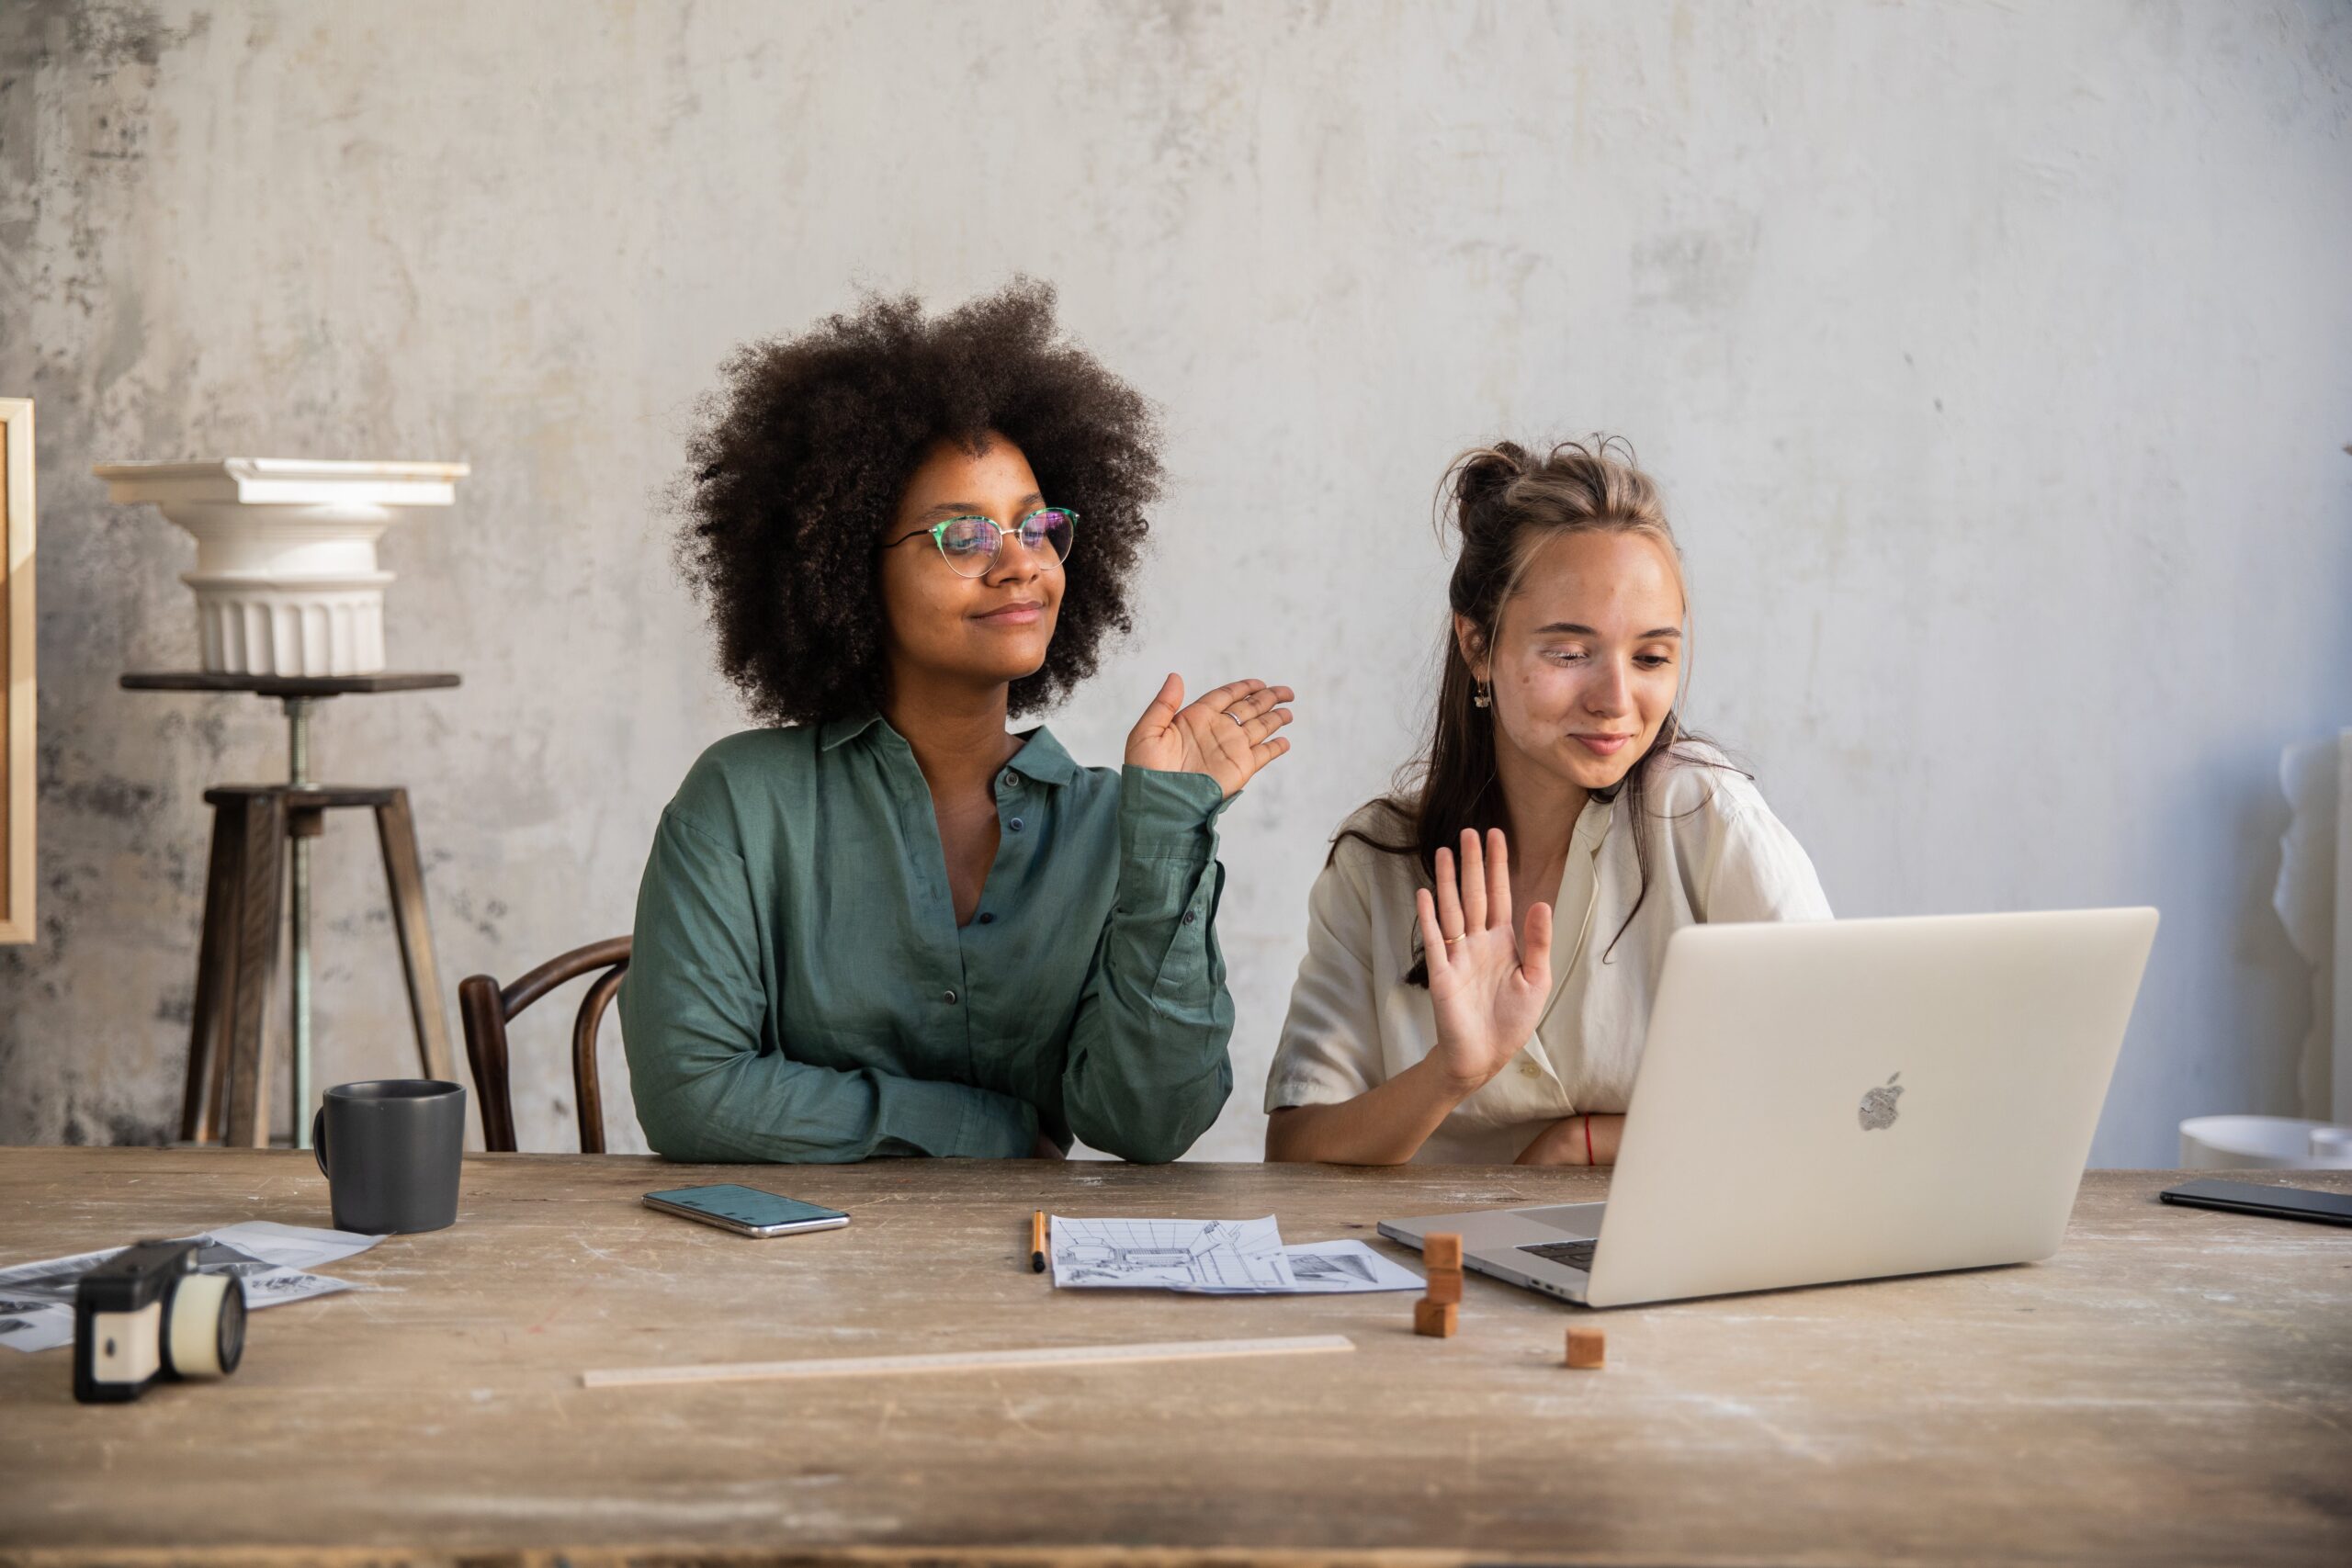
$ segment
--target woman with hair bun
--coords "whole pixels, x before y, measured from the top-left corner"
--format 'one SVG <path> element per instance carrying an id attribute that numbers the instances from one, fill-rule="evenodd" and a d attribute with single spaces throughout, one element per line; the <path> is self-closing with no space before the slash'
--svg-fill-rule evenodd
<path id="1" fill-rule="evenodd" d="M 846 1161 L 876 1155 L 1060 1158 L 1074 1138 L 1134 1161 L 1172 1160 L 1212 1122 L 1229 1094 L 1232 1009 L 1214 929 L 1222 881 L 1214 820 L 1257 772 L 1287 750 L 1290 690 L 1250 678 L 1217 687 L 1190 705 L 1170 673 L 1127 738 L 1122 769 L 1080 767 L 1043 727 L 1010 731 L 1008 720 L 1051 705 L 1093 674 L 1103 637 L 1128 628 L 1131 584 L 1161 472 L 1155 423 L 1138 395 L 1057 331 L 1049 288 L 1020 284 L 933 319 L 912 299 L 877 299 L 793 339 L 742 349 L 693 446 L 680 558 L 714 616 L 720 667 L 766 725 L 718 742 L 695 762 L 661 818 L 644 873 L 620 1005 L 636 1110 L 654 1150 L 695 1161 Z"/>
<path id="2" fill-rule="evenodd" d="M 1464 454 L 1443 483 L 1461 546 L 1449 587 L 1452 619 L 1430 748 L 1397 793 L 1363 807 L 1342 825 L 1310 899 L 1309 939 L 1267 1086 L 1268 1158 L 1349 1163 L 1611 1164 L 1668 937 L 1690 922 L 1827 919 L 1831 912 L 1808 858 L 1747 777 L 1681 725 L 1678 706 L 1690 621 L 1678 548 L 1655 486 L 1620 441 L 1564 444 L 1539 459 L 1508 442 Z"/>

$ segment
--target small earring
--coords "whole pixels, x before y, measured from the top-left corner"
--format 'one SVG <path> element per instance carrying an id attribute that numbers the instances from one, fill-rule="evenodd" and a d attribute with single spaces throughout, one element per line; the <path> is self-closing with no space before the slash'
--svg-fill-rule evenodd
<path id="1" fill-rule="evenodd" d="M 1474 688 L 1474 705 L 1483 710 L 1491 707 L 1491 698 L 1490 688 L 1484 683 L 1476 683 Z"/>

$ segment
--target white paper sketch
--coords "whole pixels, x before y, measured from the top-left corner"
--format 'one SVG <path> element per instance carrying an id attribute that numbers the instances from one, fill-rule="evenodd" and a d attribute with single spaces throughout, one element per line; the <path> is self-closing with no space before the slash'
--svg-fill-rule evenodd
<path id="1" fill-rule="evenodd" d="M 1074 1218 L 1052 1216 L 1049 1246 L 1055 1286 L 1080 1288 L 1151 1288 L 1250 1292 L 1293 1290 L 1295 1283 L 1272 1215 L 1251 1221 L 1178 1219 Z"/>
<path id="2" fill-rule="evenodd" d="M 1296 1282 L 1289 1289 L 1295 1293 L 1350 1293 L 1422 1290 L 1427 1282 L 1422 1277 L 1358 1240 L 1342 1239 L 1288 1247 L 1283 1249 Z M 1265 1293 L 1258 1291 L 1237 1292 L 1222 1287 L 1194 1287 L 1205 1293 Z"/>
<path id="3" fill-rule="evenodd" d="M 185 1239 L 203 1242 L 198 1259 L 199 1272 L 233 1274 L 243 1280 L 253 1310 L 355 1288 L 347 1281 L 312 1275 L 305 1269 L 365 1251 L 382 1238 L 353 1233 L 288 1226 L 268 1222 L 246 1222 L 216 1228 Z M 79 1278 L 123 1249 L 109 1249 L 0 1269 L 0 1345 L 31 1352 L 73 1343 L 74 1303 Z"/>

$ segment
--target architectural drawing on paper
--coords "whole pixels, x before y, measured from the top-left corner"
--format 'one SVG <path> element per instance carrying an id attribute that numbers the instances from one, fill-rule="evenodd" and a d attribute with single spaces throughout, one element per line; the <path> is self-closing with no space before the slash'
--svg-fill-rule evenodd
<path id="1" fill-rule="evenodd" d="M 1272 1215 L 1252 1221 L 1175 1219 L 1071 1218 L 1054 1216 L 1051 1226 L 1050 1252 L 1057 1286 L 1198 1289 L 1287 1290 L 1295 1284 Z"/>
<path id="2" fill-rule="evenodd" d="M 1301 1283 L 1329 1283 L 1341 1288 L 1372 1286 L 1376 1282 L 1375 1272 L 1369 1256 L 1350 1254 L 1318 1254 L 1295 1248 L 1288 1256 L 1294 1270 Z"/>

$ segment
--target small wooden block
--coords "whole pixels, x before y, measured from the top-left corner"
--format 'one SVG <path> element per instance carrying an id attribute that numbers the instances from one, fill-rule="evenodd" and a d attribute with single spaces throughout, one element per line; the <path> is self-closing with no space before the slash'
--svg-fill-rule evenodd
<path id="1" fill-rule="evenodd" d="M 1415 1302 L 1414 1326 L 1416 1334 L 1427 1337 L 1453 1337 L 1458 1326 L 1459 1307 L 1457 1303 L 1425 1300 Z"/>
<path id="2" fill-rule="evenodd" d="M 1458 1303 L 1463 1300 L 1464 1274 L 1463 1269 L 1431 1268 L 1427 1270 L 1425 1299 L 1430 1302 L 1450 1304 Z"/>
<path id="3" fill-rule="evenodd" d="M 1598 1327 L 1569 1327 L 1566 1336 L 1566 1365 L 1577 1369 L 1600 1369 L 1605 1365 L 1605 1332 Z"/>
<path id="4" fill-rule="evenodd" d="M 1463 1265 L 1463 1245 L 1459 1233 L 1431 1233 L 1424 1237 L 1422 1247 L 1423 1263 L 1431 1270 L 1445 1269 L 1459 1270 Z"/>

